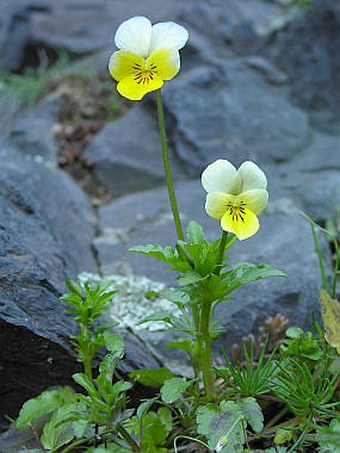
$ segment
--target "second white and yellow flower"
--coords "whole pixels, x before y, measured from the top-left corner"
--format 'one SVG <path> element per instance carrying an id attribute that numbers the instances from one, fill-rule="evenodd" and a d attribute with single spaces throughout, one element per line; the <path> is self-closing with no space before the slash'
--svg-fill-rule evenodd
<path id="1" fill-rule="evenodd" d="M 118 28 L 114 38 L 118 51 L 114 52 L 109 61 L 109 70 L 112 77 L 118 82 L 117 89 L 121 95 L 131 100 L 141 100 L 145 94 L 161 88 L 165 80 L 170 80 L 177 74 L 180 68 L 180 58 L 179 51 L 185 44 L 188 38 L 188 33 L 185 28 L 173 22 L 158 23 L 153 26 L 147 17 L 137 16 L 122 23 Z"/>
<path id="2" fill-rule="evenodd" d="M 267 181 L 265 174 L 256 164 L 250 161 L 244 162 L 238 170 L 228 161 L 219 159 L 207 167 L 202 174 L 202 184 L 207 193 L 205 208 L 208 215 L 213 218 L 219 219 L 223 230 L 234 234 L 241 240 L 248 238 L 255 234 L 259 228 L 259 221 L 257 217 L 266 207 L 268 202 Z"/>

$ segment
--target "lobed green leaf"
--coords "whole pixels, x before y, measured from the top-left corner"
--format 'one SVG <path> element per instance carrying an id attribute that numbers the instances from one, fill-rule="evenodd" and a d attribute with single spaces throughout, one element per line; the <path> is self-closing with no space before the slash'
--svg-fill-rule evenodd
<path id="1" fill-rule="evenodd" d="M 179 399 L 183 395 L 186 390 L 192 383 L 191 381 L 188 381 L 184 378 L 175 377 L 169 380 L 165 381 L 160 391 L 161 397 L 163 402 L 167 404 L 173 403 Z"/>
<path id="2" fill-rule="evenodd" d="M 73 403 L 76 401 L 75 392 L 69 387 L 62 387 L 58 389 L 44 391 L 40 395 L 25 402 L 16 421 L 16 427 L 21 429 L 25 427 L 34 420 L 44 415 L 51 413 L 62 406 L 66 403 Z"/>

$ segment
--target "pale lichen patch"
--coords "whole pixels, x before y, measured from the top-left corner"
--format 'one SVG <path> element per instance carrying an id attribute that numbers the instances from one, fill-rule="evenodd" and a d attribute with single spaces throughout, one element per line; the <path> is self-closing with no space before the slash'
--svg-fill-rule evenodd
<path id="1" fill-rule="evenodd" d="M 160 331 L 168 329 L 166 323 L 159 321 L 153 321 L 140 325 L 141 320 L 145 319 L 156 312 L 165 311 L 171 314 L 178 314 L 178 309 L 171 301 L 160 295 L 153 295 L 163 291 L 168 288 L 165 284 L 160 282 L 156 282 L 143 276 L 137 276 L 132 274 L 125 276 L 114 274 L 103 277 L 97 274 L 87 273 L 83 273 L 78 276 L 81 283 L 89 282 L 95 284 L 102 283 L 107 286 L 108 291 L 117 291 L 113 297 L 111 306 L 109 310 L 109 314 L 113 321 L 117 322 L 120 328 L 130 328 L 134 330 Z"/>

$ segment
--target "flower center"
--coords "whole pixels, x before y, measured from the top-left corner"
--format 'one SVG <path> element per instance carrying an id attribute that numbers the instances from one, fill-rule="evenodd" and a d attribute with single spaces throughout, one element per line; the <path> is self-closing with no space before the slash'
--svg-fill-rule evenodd
<path id="1" fill-rule="evenodd" d="M 246 212 L 244 206 L 247 204 L 243 201 L 241 201 L 233 204 L 230 201 L 227 206 L 228 208 L 227 212 L 231 218 L 232 221 L 236 221 L 236 222 L 240 220 L 243 222 L 245 221 Z"/>
<path id="2" fill-rule="evenodd" d="M 148 83 L 154 79 L 154 75 L 157 71 L 157 67 L 153 62 L 148 68 L 147 61 L 145 65 L 144 65 L 137 63 L 134 64 L 133 69 L 135 70 L 135 74 L 134 79 L 135 80 L 137 84 L 146 84 Z"/>

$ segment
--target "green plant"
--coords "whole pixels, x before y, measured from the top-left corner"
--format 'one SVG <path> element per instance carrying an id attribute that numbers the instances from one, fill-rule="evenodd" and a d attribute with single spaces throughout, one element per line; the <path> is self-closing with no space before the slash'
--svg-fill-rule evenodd
<path id="1" fill-rule="evenodd" d="M 117 362 L 124 356 L 124 345 L 120 336 L 107 330 L 111 325 L 94 327 L 94 323 L 104 312 L 114 292 L 106 292 L 104 287 L 100 285 L 93 287 L 86 283 L 83 288 L 79 283 L 68 280 L 67 284 L 70 292 L 61 298 L 71 306 L 66 312 L 72 314 L 80 329 L 79 335 L 72 337 L 72 342 L 76 352 L 78 360 L 83 364 L 84 373 L 77 373 L 73 375 L 74 381 L 83 389 L 84 393 L 76 393 L 69 387 L 44 392 L 37 397 L 26 402 L 20 412 L 16 422 L 16 428 L 22 428 L 28 426 L 34 427 L 34 423 L 42 416 L 48 416 L 49 421 L 45 424 L 41 436 L 36 433 L 43 451 L 49 450 L 66 452 L 71 451 L 79 445 L 97 446 L 102 442 L 106 443 L 112 441 L 123 447 L 130 446 L 132 450 L 138 450 L 139 446 L 136 441 L 123 426 L 123 421 L 132 416 L 133 410 L 126 409 L 127 399 L 126 392 L 131 388 L 132 384 L 122 380 L 112 383 Z M 95 380 L 92 376 L 92 361 L 95 354 L 105 345 L 108 352 L 99 365 L 99 373 Z"/>
<path id="2" fill-rule="evenodd" d="M 306 363 L 299 363 L 297 360 L 289 359 L 280 365 L 281 372 L 270 384 L 274 393 L 280 400 L 286 404 L 296 417 L 285 424 L 285 427 L 278 430 L 274 441 L 278 443 L 293 439 L 294 432 L 297 438 L 289 451 L 293 451 L 308 441 L 308 434 L 316 430 L 320 424 L 331 417 L 340 415 L 334 411 L 340 402 L 330 402 L 334 395 L 335 390 L 338 384 L 339 377 L 339 373 L 331 377 L 328 366 L 324 367 L 322 374 L 320 376 L 310 370 Z"/>
<path id="3" fill-rule="evenodd" d="M 197 416 L 197 422 L 198 426 L 197 430 L 199 434 L 203 434 L 208 440 L 209 447 L 214 451 L 224 453 L 232 453 L 236 451 L 243 451 L 243 447 L 247 442 L 247 435 L 246 430 L 248 423 L 256 434 L 263 429 L 263 416 L 262 411 L 255 399 L 250 397 L 236 401 L 222 401 L 219 406 L 210 404 L 199 408 Z"/>
<path id="4" fill-rule="evenodd" d="M 286 338 L 281 346 L 281 350 L 284 355 L 289 356 L 298 356 L 299 358 L 303 358 L 315 361 L 319 361 L 324 355 L 325 351 L 324 344 L 324 338 L 320 335 L 315 335 L 311 332 L 304 332 L 301 328 L 297 327 L 289 327 L 286 332 Z"/>
<path id="5" fill-rule="evenodd" d="M 280 365 L 281 371 L 271 382 L 271 387 L 280 400 L 285 402 L 295 415 L 302 417 L 309 418 L 316 414 L 328 413 L 328 409 L 335 407 L 340 403 L 329 403 L 333 396 L 334 392 L 334 386 L 338 378 L 338 374 L 330 378 L 327 367 L 317 380 L 305 362 L 301 363 L 293 359 L 284 360 Z"/>
<path id="6" fill-rule="evenodd" d="M 89 283 L 85 283 L 83 287 L 75 281 L 67 280 L 66 283 L 70 292 L 62 296 L 61 300 L 66 302 L 72 307 L 65 310 L 66 312 L 74 316 L 75 320 L 79 324 L 80 332 L 78 335 L 71 337 L 73 345 L 77 353 L 77 359 L 84 364 L 84 370 L 86 375 L 90 380 L 92 377 L 92 372 L 91 363 L 93 358 L 100 348 L 106 345 L 106 330 L 110 327 L 114 327 L 117 323 L 112 323 L 109 325 L 94 326 L 94 322 L 102 315 L 103 311 L 107 309 L 115 291 L 106 291 L 107 286 L 99 284 L 92 288 Z"/>
<path id="7" fill-rule="evenodd" d="M 236 242 L 253 236 L 260 227 L 258 216 L 265 209 L 268 199 L 266 175 L 255 163 L 246 160 L 237 170 L 229 161 L 220 159 L 209 165 L 202 174 L 202 184 L 207 194 L 205 208 L 208 215 L 220 221 L 221 237 L 209 242 L 200 224 L 191 221 L 184 235 L 170 169 L 162 99 L 160 89 L 164 82 L 174 77 L 180 68 L 179 51 L 189 37 L 185 29 L 172 22 L 152 25 L 148 19 L 139 16 L 122 23 L 114 38 L 119 49 L 111 57 L 109 65 L 111 74 L 118 82 L 118 91 L 130 100 L 138 100 L 151 91 L 157 91 L 157 109 L 168 193 L 178 239 L 174 247 L 151 244 L 134 246 L 129 250 L 166 262 L 177 274 L 178 288 L 165 290 L 166 296 L 177 308 L 177 312 L 166 310 L 147 317 L 141 322 L 162 321 L 183 335 L 168 346 L 181 349 L 188 355 L 193 373 L 190 379 L 175 375 L 165 367 L 155 370 L 135 370 L 128 377 L 160 391 L 155 396 L 130 409 L 128 393 L 133 383 L 116 378 L 116 365 L 124 356 L 123 338 L 111 331 L 115 324 L 100 325 L 115 292 L 105 285 L 67 281 L 68 293 L 61 298 L 78 326 L 78 332 L 71 339 L 77 358 L 85 370 L 72 376 L 80 390 L 76 391 L 69 387 L 49 390 L 25 403 L 16 421 L 17 428 L 31 427 L 43 452 L 63 453 L 83 451 L 90 453 L 122 452 L 164 453 L 171 451 L 196 451 L 201 447 L 221 453 L 249 451 L 265 438 L 270 453 L 298 451 L 310 444 L 321 449 L 337 447 L 334 438 L 338 431 L 337 391 L 339 384 L 339 367 L 334 347 L 338 349 L 334 324 L 338 307 L 333 299 L 321 294 L 327 315 L 324 319 L 325 336 L 319 327 L 308 333 L 295 326 L 287 330 L 285 338 L 279 348 L 288 321 L 282 316 L 272 317 L 267 327 L 272 342 L 269 356 L 265 344 L 261 346 L 249 337 L 243 344 L 244 360 L 233 363 L 224 353 L 226 366 L 213 367 L 212 344 L 222 331 L 218 320 L 214 319 L 216 306 L 229 301 L 240 286 L 270 277 L 283 277 L 284 273 L 263 263 L 255 264 L 244 262 L 231 264 L 226 253 Z M 312 228 L 321 269 L 324 292 L 328 289 L 322 257 L 312 222 Z M 335 276 L 339 265 L 339 249 L 336 243 Z M 37 422 L 46 417 L 41 433 Z M 94 357 L 99 361 L 98 371 L 94 372 Z M 332 298 L 337 289 L 332 279 Z M 223 379 L 223 385 L 218 385 L 217 377 Z M 193 445 L 178 445 L 189 440 Z"/>
<path id="8" fill-rule="evenodd" d="M 263 346 L 257 359 L 255 359 L 255 346 L 252 340 L 249 346 L 250 352 L 243 342 L 243 351 L 245 360 L 234 365 L 224 351 L 224 358 L 226 363 L 226 367 L 221 367 L 215 368 L 217 375 L 224 380 L 226 388 L 226 397 L 230 395 L 239 395 L 243 397 L 262 395 L 271 392 L 269 381 L 274 378 L 280 370 L 275 355 L 275 350 L 266 358 L 266 345 Z"/>
<path id="9" fill-rule="evenodd" d="M 76 74 L 79 77 L 93 77 L 93 72 L 90 66 L 86 64 L 81 65 L 72 63 L 67 53 L 63 51 L 59 51 L 56 60 L 52 63 L 49 62 L 46 54 L 40 54 L 40 65 L 36 68 L 29 68 L 22 74 L 4 73 L 0 74 L 0 78 L 2 82 L 0 86 L 0 99 L 7 103 L 13 104 L 15 108 L 30 107 L 34 105 L 45 96 L 48 92 L 65 78 Z"/>
<path id="10" fill-rule="evenodd" d="M 188 241 L 178 240 L 176 248 L 164 247 L 157 245 L 135 246 L 129 250 L 150 256 L 169 264 L 173 270 L 180 272 L 178 279 L 180 290 L 176 292 L 176 297 L 173 301 L 181 311 L 181 317 L 162 312 L 147 318 L 143 322 L 160 320 L 169 324 L 171 328 L 191 336 L 195 341 L 175 343 L 171 347 L 179 347 L 189 354 L 197 378 L 202 374 L 205 389 L 208 401 L 213 397 L 214 375 L 212 367 L 211 344 L 221 332 L 217 322 L 213 320 L 213 315 L 218 304 L 230 298 L 230 294 L 240 286 L 250 282 L 270 277 L 285 276 L 282 272 L 264 264 L 256 265 L 249 263 L 239 263 L 234 266 L 225 263 L 225 253 L 235 241 L 235 236 L 222 233 L 222 238 L 211 243 L 207 241 L 202 228 L 195 222 L 190 222 L 187 231 Z"/>

